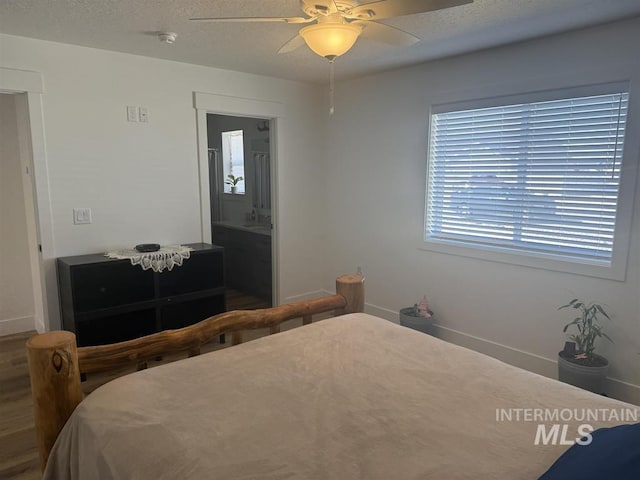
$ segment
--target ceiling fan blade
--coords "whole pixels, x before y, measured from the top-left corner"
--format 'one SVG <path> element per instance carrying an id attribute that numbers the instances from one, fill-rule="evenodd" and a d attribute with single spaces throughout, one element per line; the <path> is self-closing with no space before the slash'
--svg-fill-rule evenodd
<path id="1" fill-rule="evenodd" d="M 289 53 L 305 45 L 305 42 L 302 36 L 298 34 L 294 37 L 285 43 L 278 51 L 279 54 Z"/>
<path id="2" fill-rule="evenodd" d="M 315 20 L 315 17 L 303 18 L 305 17 L 217 17 L 208 18 L 204 18 L 191 18 L 190 21 L 203 22 L 219 22 L 217 23 L 228 22 L 234 23 L 241 22 L 257 23 L 268 22 L 278 22 L 296 24 L 300 24 L 309 23 Z"/>
<path id="3" fill-rule="evenodd" d="M 472 3 L 474 0 L 379 0 L 363 4 L 362 3 L 352 9 L 347 14 L 347 18 L 353 18 L 377 20 L 408 15 L 422 13 Z"/>
<path id="4" fill-rule="evenodd" d="M 379 42 L 401 47 L 408 47 L 420 41 L 422 39 L 395 27 L 373 21 L 355 21 L 350 23 L 361 25 L 363 27 L 362 36 Z"/>

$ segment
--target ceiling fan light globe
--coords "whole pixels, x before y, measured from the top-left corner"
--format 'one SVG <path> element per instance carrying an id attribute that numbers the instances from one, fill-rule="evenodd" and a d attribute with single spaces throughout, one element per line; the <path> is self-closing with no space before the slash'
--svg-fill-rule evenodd
<path id="1" fill-rule="evenodd" d="M 309 48 L 317 54 L 323 57 L 336 57 L 342 55 L 351 49 L 355 43 L 362 30 L 360 26 L 347 24 L 321 23 L 302 28 L 299 33 L 304 39 Z"/>

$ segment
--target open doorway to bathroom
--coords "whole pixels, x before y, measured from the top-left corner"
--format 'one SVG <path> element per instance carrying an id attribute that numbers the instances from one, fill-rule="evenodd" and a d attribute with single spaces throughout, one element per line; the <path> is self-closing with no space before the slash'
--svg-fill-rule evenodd
<path id="1" fill-rule="evenodd" d="M 225 281 L 228 293 L 227 309 L 246 309 L 271 307 L 273 300 L 272 275 L 272 233 L 273 229 L 271 205 L 272 192 L 271 145 L 271 121 L 257 118 L 207 114 L 207 128 L 212 242 L 225 248 Z"/>

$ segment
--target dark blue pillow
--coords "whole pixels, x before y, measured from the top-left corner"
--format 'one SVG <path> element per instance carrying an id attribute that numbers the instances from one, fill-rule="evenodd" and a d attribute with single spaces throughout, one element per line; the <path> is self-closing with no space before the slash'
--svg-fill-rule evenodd
<path id="1" fill-rule="evenodd" d="M 588 445 L 575 444 L 561 456 L 539 480 L 636 480 L 640 479 L 640 424 L 625 425 L 609 428 L 598 429 L 592 433 L 592 442 Z"/>

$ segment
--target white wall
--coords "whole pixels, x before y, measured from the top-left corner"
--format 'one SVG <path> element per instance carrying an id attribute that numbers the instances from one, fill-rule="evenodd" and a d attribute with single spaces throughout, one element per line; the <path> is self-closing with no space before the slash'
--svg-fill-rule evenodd
<path id="1" fill-rule="evenodd" d="M 18 128 L 16 95 L 0 94 L 0 301 L 0 335 L 4 335 L 34 329 L 34 303 L 28 242 L 27 225 L 23 187 Z"/>
<path id="2" fill-rule="evenodd" d="M 640 403 L 640 253 L 640 209 L 636 207 L 626 281 L 621 282 L 486 261 L 420 250 L 423 228 L 428 113 L 430 104 L 449 98 L 495 95 L 632 78 L 627 144 L 636 144 L 636 151 L 627 150 L 625 161 L 637 164 L 640 129 L 640 62 L 636 46 L 640 44 L 640 18 L 425 64 L 341 83 L 337 86 L 336 113 L 329 123 L 327 155 L 328 167 L 327 192 L 328 218 L 331 234 L 325 287 L 330 291 L 334 274 L 359 265 L 366 269 L 368 310 L 396 320 L 398 308 L 413 304 L 426 293 L 436 314 L 440 335 L 550 376 L 555 376 L 555 359 L 564 342 L 562 327 L 570 314 L 556 309 L 576 295 L 608 304 L 615 317 L 607 327 L 616 344 L 600 343 L 600 351 L 612 361 L 610 376 L 621 381 L 610 384 L 612 394 Z M 606 73 L 610 67 L 617 73 Z"/>
<path id="3" fill-rule="evenodd" d="M 43 105 L 54 241 L 54 257 L 99 252 L 144 242 L 175 243 L 197 242 L 201 240 L 196 124 L 193 93 L 201 92 L 279 102 L 284 105 L 284 117 L 279 120 L 278 201 L 280 300 L 321 289 L 323 271 L 308 266 L 323 265 L 324 247 L 321 237 L 323 225 L 314 220 L 324 214 L 324 192 L 317 180 L 325 177 L 323 161 L 324 118 L 316 116 L 321 96 L 317 87 L 294 82 L 113 52 L 5 35 L 0 35 L 0 67 L 41 72 L 44 82 Z M 149 124 L 127 123 L 126 105 L 148 107 Z M 91 207 L 94 222 L 89 225 L 72 225 L 73 207 Z M 54 296 L 50 295 L 51 328 L 60 325 Z"/>

